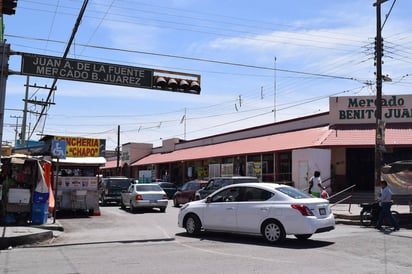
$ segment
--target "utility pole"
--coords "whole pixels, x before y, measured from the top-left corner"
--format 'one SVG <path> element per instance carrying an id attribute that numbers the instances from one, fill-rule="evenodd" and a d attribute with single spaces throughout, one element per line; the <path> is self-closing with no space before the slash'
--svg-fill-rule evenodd
<path id="1" fill-rule="evenodd" d="M 375 101 L 376 109 L 375 113 L 376 121 L 375 148 L 375 197 L 378 197 L 380 189 L 381 174 L 382 166 L 382 152 L 384 140 L 384 129 L 382 119 L 382 56 L 383 46 L 381 16 L 381 4 L 388 0 L 376 0 L 378 1 L 372 5 L 376 7 L 376 36 L 375 40 L 376 70 L 376 103 Z"/>
<path id="2" fill-rule="evenodd" d="M 276 77 L 277 79 L 276 72 L 277 68 L 276 63 L 277 59 L 275 55 L 274 60 L 274 107 L 273 111 L 274 115 L 274 124 L 276 121 L 276 105 L 277 103 L 276 104 L 277 90 L 277 81 Z"/>
<path id="3" fill-rule="evenodd" d="M 117 154 L 117 161 L 116 172 L 116 176 L 119 176 L 120 174 L 120 125 L 118 125 L 117 142 L 117 150 L 116 148 Z"/>
<path id="4" fill-rule="evenodd" d="M 15 145 L 17 142 L 18 133 L 19 119 L 23 117 L 19 116 L 11 115 L 10 118 L 16 118 L 15 134 L 15 138 L 14 143 Z"/>
<path id="5" fill-rule="evenodd" d="M 27 76 L 26 81 L 25 88 L 26 86 L 25 93 L 25 99 L 23 99 L 24 103 L 23 116 L 21 134 L 21 144 L 20 142 L 21 147 L 25 147 L 26 139 L 27 118 L 27 113 L 29 112 L 28 108 L 28 104 L 30 103 L 36 105 L 44 106 L 53 105 L 55 104 L 54 101 L 43 101 L 33 100 L 29 99 L 29 88 L 33 88 L 50 90 L 50 92 L 54 92 L 57 88 L 56 86 L 51 90 L 52 89 L 46 86 L 48 85 L 42 86 L 37 86 L 36 84 L 32 85 L 29 84 L 29 76 Z"/>

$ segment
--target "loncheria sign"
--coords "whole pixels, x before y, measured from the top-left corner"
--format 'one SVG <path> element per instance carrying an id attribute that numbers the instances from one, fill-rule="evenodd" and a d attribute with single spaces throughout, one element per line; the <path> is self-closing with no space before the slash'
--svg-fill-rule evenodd
<path id="1" fill-rule="evenodd" d="M 331 124 L 344 124 L 367 123 L 376 123 L 375 110 L 376 112 L 376 97 L 372 96 L 344 96 L 342 97 L 330 97 L 329 102 Z M 388 95 L 386 96 L 382 96 L 382 120 L 388 123 L 399 123 L 412 122 L 412 95 Z"/>

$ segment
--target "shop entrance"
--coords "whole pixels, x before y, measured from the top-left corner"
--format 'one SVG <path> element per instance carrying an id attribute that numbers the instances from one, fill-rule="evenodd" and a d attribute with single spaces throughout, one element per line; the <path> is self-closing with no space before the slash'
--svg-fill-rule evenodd
<path id="1" fill-rule="evenodd" d="M 351 185 L 356 184 L 355 189 L 359 191 L 374 191 L 374 149 L 367 149 L 361 148 L 357 149 L 353 148 L 349 148 L 346 150 L 347 168 L 347 186 Z"/>

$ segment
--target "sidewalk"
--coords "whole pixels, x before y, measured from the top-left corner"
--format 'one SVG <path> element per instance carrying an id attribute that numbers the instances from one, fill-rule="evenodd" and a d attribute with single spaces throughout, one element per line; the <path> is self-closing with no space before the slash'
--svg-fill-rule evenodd
<path id="1" fill-rule="evenodd" d="M 339 224 L 356 225 L 360 225 L 360 213 L 362 209 L 359 204 L 337 204 L 332 206 L 332 211 L 334 214 L 336 223 Z M 412 213 L 410 209 L 409 205 L 392 205 L 391 210 L 396 211 L 400 214 L 400 224 L 401 228 L 412 228 Z"/>
<path id="2" fill-rule="evenodd" d="M 0 250 L 5 249 L 16 246 L 22 245 L 31 244 L 48 240 L 53 238 L 53 231 L 64 231 L 64 229 L 57 219 L 53 224 L 53 218 L 48 218 L 47 223 L 41 225 L 21 226 L 1 226 L 0 245 Z"/>
<path id="3" fill-rule="evenodd" d="M 53 218 L 48 218 L 48 222 L 42 225 L 22 226 L 1 226 L 0 246 L 0 250 L 15 246 L 33 244 L 39 242 L 48 240 L 54 237 L 54 232 L 60 231 L 64 231 L 64 229 L 57 219 L 55 223 L 53 223 Z M 338 204 L 332 206 L 332 212 L 334 213 L 335 219 L 337 224 L 356 225 L 360 225 L 360 212 L 362 208 L 357 204 Z M 412 229 L 412 214 L 408 205 L 393 205 L 391 209 L 399 212 L 401 216 L 401 220 L 400 222 L 401 228 Z"/>

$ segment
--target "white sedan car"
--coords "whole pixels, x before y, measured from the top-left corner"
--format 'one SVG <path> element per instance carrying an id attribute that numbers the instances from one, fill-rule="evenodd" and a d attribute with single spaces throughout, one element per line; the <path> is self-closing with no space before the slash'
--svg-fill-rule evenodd
<path id="1" fill-rule="evenodd" d="M 261 235 L 268 241 L 272 243 L 282 242 L 286 236 L 291 234 L 300 239 L 308 239 L 312 234 L 334 230 L 335 222 L 328 200 L 313 197 L 293 187 L 271 183 L 243 183 L 232 185 L 219 189 L 204 199 L 187 203 L 181 207 L 178 217 L 178 226 L 186 229 L 188 235 L 196 235 L 203 231 L 218 231 L 257 235 Z"/>

